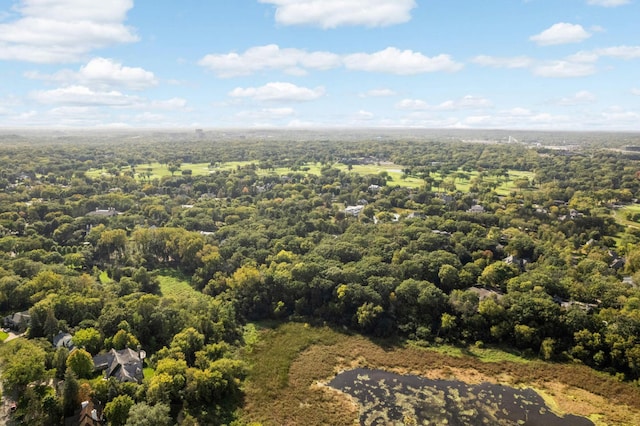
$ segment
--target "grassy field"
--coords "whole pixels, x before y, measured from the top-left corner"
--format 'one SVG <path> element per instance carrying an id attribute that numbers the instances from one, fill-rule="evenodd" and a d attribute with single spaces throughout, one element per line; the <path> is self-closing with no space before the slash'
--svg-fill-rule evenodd
<path id="1" fill-rule="evenodd" d="M 156 276 L 159 282 L 162 296 L 167 297 L 173 297 L 182 299 L 206 297 L 205 295 L 195 290 L 189 283 L 189 277 L 175 270 L 169 269 L 162 269 L 158 271 Z"/>
<path id="2" fill-rule="evenodd" d="M 630 212 L 631 214 L 640 213 L 640 204 L 631 204 L 633 205 L 628 205 L 620 209 L 614 211 L 614 215 L 616 222 L 622 225 L 636 228 L 640 227 L 640 224 L 636 222 L 627 219 L 627 216 Z"/>
<path id="3" fill-rule="evenodd" d="M 417 188 L 424 185 L 424 180 L 411 176 L 404 176 L 403 170 L 405 166 L 392 164 L 377 164 L 353 165 L 351 171 L 346 164 L 336 163 L 332 167 L 347 172 L 363 175 L 377 175 L 385 171 L 389 177 L 387 185 L 411 188 Z M 179 176 L 182 170 L 190 169 L 193 176 L 204 176 L 216 171 L 232 170 L 253 164 L 257 165 L 256 161 L 240 161 L 217 164 L 214 168 L 208 163 L 185 163 L 181 165 L 181 170 L 176 171 L 174 175 Z M 138 165 L 135 169 L 135 177 L 141 181 L 151 180 L 172 175 L 167 165 L 154 162 L 154 163 Z M 514 181 L 524 178 L 532 180 L 535 175 L 531 172 L 509 170 L 509 181 L 500 181 L 495 191 L 500 195 L 507 195 L 511 192 L 519 189 L 515 187 Z M 465 173 L 469 178 L 454 178 L 457 191 L 468 192 L 470 187 L 470 181 L 478 176 L 478 172 Z M 262 176 L 272 174 L 283 176 L 293 171 L 289 168 L 280 167 L 268 170 L 257 168 L 256 173 Z M 320 163 L 311 163 L 304 166 L 305 170 L 300 172 L 306 174 L 320 175 L 322 166 Z M 109 173 L 107 169 L 92 169 L 87 172 L 87 176 L 94 177 Z M 462 170 L 458 170 L 447 176 L 433 174 L 434 178 L 441 180 L 453 178 Z M 131 166 L 120 168 L 119 173 L 126 173 L 131 172 Z M 496 176 L 485 177 L 486 182 L 498 182 Z"/>
<path id="4" fill-rule="evenodd" d="M 558 414 L 570 413 L 587 416 L 597 425 L 640 425 L 640 394 L 633 385 L 618 382 L 613 378 L 580 365 L 557 364 L 525 359 L 496 349 L 467 348 L 458 352 L 449 347 L 435 349 L 395 343 L 381 344 L 361 336 L 347 334 L 325 327 L 317 328 L 302 324 L 289 323 L 275 328 L 260 329 L 259 341 L 245 357 L 252 367 L 245 386 L 245 403 L 240 413 L 242 422 L 259 422 L 265 425 L 299 424 L 312 425 L 353 425 L 358 419 L 358 409 L 350 399 L 324 385 L 340 371 L 360 367 L 381 369 L 402 374 L 417 374 L 432 379 L 460 380 L 473 384 L 488 382 L 518 387 L 533 387 Z"/>
<path id="5" fill-rule="evenodd" d="M 8 333 L 4 332 L 5 331 L 0 331 L 0 342 L 4 342 L 4 340 L 8 337 Z"/>

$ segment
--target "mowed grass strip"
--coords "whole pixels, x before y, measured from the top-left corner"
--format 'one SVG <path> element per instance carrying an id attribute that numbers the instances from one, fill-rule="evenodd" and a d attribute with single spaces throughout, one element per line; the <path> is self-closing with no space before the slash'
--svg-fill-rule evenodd
<path id="1" fill-rule="evenodd" d="M 558 414 L 572 414 L 588 416 L 598 425 L 640 425 L 640 394 L 632 384 L 622 383 L 609 376 L 581 365 L 548 363 L 536 360 L 514 359 L 515 355 L 508 353 L 501 354 L 498 349 L 469 348 L 470 354 L 449 349 L 441 351 L 404 344 L 386 343 L 379 344 L 363 336 L 345 334 L 325 327 L 317 328 L 292 323 L 261 331 L 260 341 L 246 358 L 253 367 L 245 385 L 245 403 L 241 411 L 241 420 L 260 422 L 265 425 L 301 424 L 308 425 L 353 425 L 358 417 L 358 409 L 348 397 L 323 385 L 334 377 L 337 372 L 359 367 L 381 369 L 402 374 L 417 374 L 433 379 L 460 380 L 469 383 L 489 382 L 518 387 L 531 387 L 542 392 L 544 398 Z"/>

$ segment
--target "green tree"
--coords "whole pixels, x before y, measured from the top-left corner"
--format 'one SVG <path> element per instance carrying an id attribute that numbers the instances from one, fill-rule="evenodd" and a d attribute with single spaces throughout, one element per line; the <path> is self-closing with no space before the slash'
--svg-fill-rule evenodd
<path id="1" fill-rule="evenodd" d="M 171 348 L 176 349 L 183 353 L 188 366 L 194 366 L 196 352 L 202 349 L 204 345 L 204 335 L 200 333 L 193 327 L 189 327 L 175 335 L 171 343 Z"/>
<path id="2" fill-rule="evenodd" d="M 103 339 L 100 333 L 97 329 L 90 327 L 92 328 L 81 329 L 76 332 L 73 337 L 72 340 L 75 346 L 77 347 L 86 349 L 89 353 L 93 354 L 97 354 L 100 350 L 102 345 Z"/>
<path id="3" fill-rule="evenodd" d="M 140 343 L 138 339 L 131 333 L 125 330 L 120 329 L 112 338 L 111 343 L 115 349 L 120 350 L 127 348 L 136 348 Z"/>
<path id="4" fill-rule="evenodd" d="M 67 366 L 66 362 L 69 355 L 69 350 L 65 347 L 61 347 L 56 350 L 54 355 L 53 364 L 54 368 L 56 368 L 56 378 L 63 380 L 64 376 Z"/>
<path id="5" fill-rule="evenodd" d="M 68 368 L 65 374 L 64 384 L 63 391 L 63 404 L 65 416 L 71 416 L 76 410 L 80 403 L 78 396 L 79 390 L 79 385 L 76 377 L 72 370 Z"/>
<path id="6" fill-rule="evenodd" d="M 2 377 L 3 383 L 6 388 L 22 391 L 30 382 L 43 379 L 45 371 L 45 350 L 32 341 L 24 339 L 17 339 L 10 342 L 2 344 L 0 359 L 2 362 Z"/>
<path id="7" fill-rule="evenodd" d="M 129 411 L 129 416 L 125 425 L 128 426 L 172 426 L 174 423 L 170 415 L 170 406 L 160 403 L 151 406 L 144 403 L 140 403 L 133 405 Z"/>
<path id="8" fill-rule="evenodd" d="M 128 395 L 119 395 L 105 405 L 104 414 L 110 424 L 114 426 L 122 426 L 126 424 L 132 407 L 134 406 L 134 400 Z"/>
<path id="9" fill-rule="evenodd" d="M 80 378 L 85 379 L 90 377 L 94 367 L 92 358 L 90 353 L 83 349 L 77 349 L 70 354 L 67 359 L 66 362 L 67 367 L 73 371 L 76 377 Z"/>

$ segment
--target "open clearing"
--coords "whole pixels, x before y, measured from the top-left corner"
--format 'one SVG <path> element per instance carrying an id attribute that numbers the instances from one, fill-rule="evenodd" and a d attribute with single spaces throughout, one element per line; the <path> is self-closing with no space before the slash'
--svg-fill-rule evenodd
<path id="1" fill-rule="evenodd" d="M 311 163 L 303 165 L 299 170 L 283 167 L 279 167 L 268 169 L 260 169 L 256 161 L 236 161 L 215 164 L 205 163 L 182 163 L 179 170 L 174 171 L 174 176 L 180 176 L 183 170 L 190 170 L 193 176 L 204 176 L 220 171 L 227 171 L 254 165 L 259 176 L 273 175 L 282 176 L 292 173 L 300 173 L 304 175 L 320 175 L 322 167 L 321 163 Z M 335 163 L 331 167 L 347 172 L 362 175 L 378 175 L 385 171 L 388 177 L 387 185 L 411 188 L 418 188 L 426 184 L 421 178 L 404 175 L 405 166 L 387 163 L 373 164 L 358 164 L 350 166 L 340 163 Z M 90 177 L 96 177 L 109 174 L 116 171 L 120 174 L 132 174 L 142 182 L 172 176 L 167 164 L 154 162 L 147 164 L 141 164 L 132 169 L 129 165 L 118 169 L 91 169 L 86 174 Z M 496 194 L 501 195 L 508 195 L 514 191 L 519 191 L 514 182 L 520 179 L 534 180 L 534 173 L 524 171 L 508 170 L 509 179 L 500 179 L 495 176 L 484 176 L 484 181 L 496 184 Z M 433 174 L 434 179 L 443 181 L 447 179 L 453 180 L 457 190 L 464 193 L 469 192 L 472 180 L 478 177 L 479 173 L 475 171 L 466 173 L 461 170 L 456 170 L 447 175 Z"/>
<path id="2" fill-rule="evenodd" d="M 424 348 L 403 344 L 380 344 L 361 336 L 341 333 L 326 327 L 317 328 L 301 324 L 290 323 L 261 331 L 260 340 L 245 357 L 252 367 L 245 388 L 245 403 L 241 413 L 242 420 L 260 422 L 266 425 L 323 425 L 353 425 L 358 420 L 359 408 L 352 399 L 325 385 L 339 372 L 355 368 L 380 369 L 396 373 L 417 375 L 431 379 L 460 380 L 470 384 L 486 382 L 536 390 L 558 415 L 573 414 L 586 416 L 597 425 L 640 425 L 640 394 L 632 385 L 618 382 L 613 378 L 580 365 L 558 364 L 518 359 L 514 363 L 513 354 L 505 354 L 502 361 L 498 351 L 489 348 L 485 359 L 484 349 L 476 349 L 471 353 L 451 354 L 456 351 Z"/>

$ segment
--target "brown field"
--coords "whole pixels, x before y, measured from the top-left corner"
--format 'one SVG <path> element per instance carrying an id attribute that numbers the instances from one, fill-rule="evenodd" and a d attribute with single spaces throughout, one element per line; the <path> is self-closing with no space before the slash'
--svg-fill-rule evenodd
<path id="1" fill-rule="evenodd" d="M 317 328 L 299 324 L 287 324 L 262 331 L 260 341 L 245 357 L 252 366 L 245 388 L 245 403 L 240 413 L 242 421 L 270 425 L 358 425 L 358 408 L 349 397 L 324 385 L 338 372 L 357 367 L 380 369 L 405 374 L 415 374 L 434 379 L 455 379 L 469 383 L 492 382 L 517 387 L 531 387 L 540 393 L 556 414 L 575 414 L 589 417 L 596 425 L 640 425 L 640 393 L 638 388 L 580 365 L 557 364 L 538 361 L 524 362 L 486 362 L 475 356 L 454 356 L 436 351 L 407 345 L 382 346 L 362 336 L 341 333 L 325 327 Z"/>

